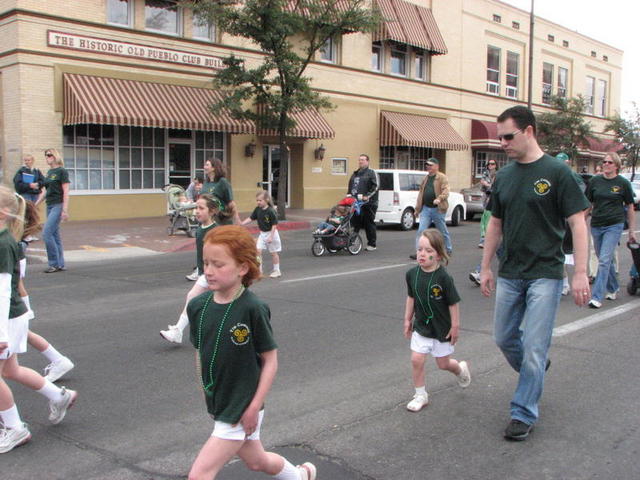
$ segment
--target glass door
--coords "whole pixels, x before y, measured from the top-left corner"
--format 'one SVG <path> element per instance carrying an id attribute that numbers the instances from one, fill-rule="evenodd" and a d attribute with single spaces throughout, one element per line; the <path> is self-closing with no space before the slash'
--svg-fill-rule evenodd
<path id="1" fill-rule="evenodd" d="M 263 180 L 262 184 L 264 189 L 267 190 L 272 197 L 275 205 L 277 205 L 278 201 L 279 171 L 280 173 L 281 162 L 280 149 L 278 145 L 265 145 L 263 149 Z M 285 203 L 287 207 L 289 205 L 290 177 L 290 157 L 289 157 L 286 182 L 285 193 Z"/>
<path id="2" fill-rule="evenodd" d="M 187 143 L 169 142 L 169 183 L 180 185 L 186 189 L 190 183 L 192 177 L 191 168 L 191 142 Z"/>

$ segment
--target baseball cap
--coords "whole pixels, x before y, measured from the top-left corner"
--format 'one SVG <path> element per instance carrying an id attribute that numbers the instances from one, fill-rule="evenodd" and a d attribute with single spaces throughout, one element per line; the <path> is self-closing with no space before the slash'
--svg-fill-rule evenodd
<path id="1" fill-rule="evenodd" d="M 433 165 L 434 164 L 438 164 L 439 166 L 439 160 L 436 158 L 432 157 L 428 159 L 426 163 L 429 164 Z"/>

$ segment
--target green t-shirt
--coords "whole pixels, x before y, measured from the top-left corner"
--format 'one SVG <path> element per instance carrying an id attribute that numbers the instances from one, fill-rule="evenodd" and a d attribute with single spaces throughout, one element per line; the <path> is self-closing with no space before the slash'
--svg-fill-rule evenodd
<path id="1" fill-rule="evenodd" d="M 546 154 L 528 165 L 513 161 L 498 171 L 491 195 L 491 215 L 502 220 L 502 229 L 504 253 L 500 260 L 499 275 L 505 278 L 520 279 L 537 279 L 542 278 L 559 279 L 563 277 L 564 253 L 562 249 L 562 241 L 565 231 L 565 219 L 576 213 L 588 208 L 589 204 L 570 168 L 565 164 Z"/>
<path id="2" fill-rule="evenodd" d="M 217 420 L 233 424 L 237 423 L 255 395 L 261 372 L 261 364 L 259 354 L 277 349 L 272 332 L 269 307 L 249 290 L 245 290 L 231 307 L 223 325 L 220 325 L 230 304 L 216 304 L 212 297 L 213 292 L 206 292 L 190 301 L 187 308 L 187 312 L 190 324 L 190 341 L 200 352 L 202 380 L 206 386 L 213 376 L 214 385 L 211 389 L 212 393 L 204 395 L 208 412 Z M 217 344 L 217 352 L 212 368 L 211 361 Z M 204 315 L 201 314 L 208 299 L 210 299 Z"/>
<path id="3" fill-rule="evenodd" d="M 589 201 L 593 203 L 591 226 L 596 227 L 601 227 L 624 223 L 625 219 L 624 205 L 634 203 L 633 189 L 630 182 L 625 178 L 619 175 L 610 179 L 605 178 L 604 175 L 595 175 L 590 181 L 586 191 L 586 195 Z"/>
<path id="4" fill-rule="evenodd" d="M 16 318 L 26 313 L 27 309 L 18 292 L 18 286 L 20 278 L 20 269 L 19 265 L 20 249 L 17 243 L 6 228 L 0 231 L 0 273 L 11 274 L 11 295 L 10 302 L 9 319 Z"/>
<path id="5" fill-rule="evenodd" d="M 63 192 L 62 185 L 70 182 L 68 172 L 64 167 L 56 167 L 48 171 L 44 181 L 44 187 L 46 187 L 46 205 L 55 205 L 63 202 Z"/>
<path id="6" fill-rule="evenodd" d="M 434 338 L 441 342 L 450 341 L 446 338 L 451 328 L 451 321 L 449 306 L 459 303 L 460 299 L 452 278 L 443 266 L 432 272 L 426 272 L 417 266 L 406 272 L 407 293 L 409 297 L 414 298 L 414 313 L 413 330 L 425 337 Z"/>
<path id="7" fill-rule="evenodd" d="M 434 187 L 435 175 L 428 175 L 427 181 L 423 193 L 423 206 L 430 208 L 435 208 L 436 206 L 433 202 L 436 198 L 435 188 Z"/>
<path id="8" fill-rule="evenodd" d="M 257 220 L 258 228 L 263 232 L 268 232 L 272 230 L 273 226 L 278 224 L 277 214 L 272 207 L 268 207 L 265 209 L 259 208 L 261 207 L 256 207 L 250 216 L 251 220 Z"/>
<path id="9" fill-rule="evenodd" d="M 196 232 L 196 253 L 198 273 L 200 275 L 204 274 L 203 255 L 203 249 L 204 239 L 207 233 L 212 229 L 218 225 L 214 221 L 212 224 L 206 227 L 198 226 Z"/>
<path id="10" fill-rule="evenodd" d="M 205 193 L 216 196 L 222 203 L 224 209 L 233 199 L 233 192 L 230 184 L 226 178 L 222 177 L 216 182 L 210 182 L 208 181 L 204 183 L 201 190 L 201 194 Z M 225 218 L 218 217 L 216 222 L 220 225 L 226 225 L 233 224 L 233 219 L 230 217 L 223 217 Z"/>

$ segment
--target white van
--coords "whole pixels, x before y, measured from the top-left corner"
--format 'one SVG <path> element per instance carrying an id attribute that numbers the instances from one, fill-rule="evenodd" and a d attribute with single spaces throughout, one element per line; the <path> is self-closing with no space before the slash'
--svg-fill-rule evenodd
<path id="1" fill-rule="evenodd" d="M 378 169 L 379 193 L 378 208 L 375 219 L 377 224 L 398 224 L 402 230 L 408 230 L 414 227 L 416 223 L 415 208 L 420 186 L 427 172 L 423 171 L 392 169 Z M 455 192 L 450 192 L 448 200 L 449 206 L 445 219 L 453 226 L 457 226 L 466 215 L 466 205 L 462 194 Z"/>

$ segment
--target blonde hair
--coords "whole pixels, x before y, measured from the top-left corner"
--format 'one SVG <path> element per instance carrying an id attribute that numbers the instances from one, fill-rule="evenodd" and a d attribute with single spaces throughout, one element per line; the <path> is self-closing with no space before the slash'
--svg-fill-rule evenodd
<path id="1" fill-rule="evenodd" d="M 613 152 L 608 152 L 610 153 L 605 154 L 603 160 L 607 158 L 607 157 L 611 159 L 616 167 L 618 173 L 620 171 L 622 167 L 622 163 L 620 157 L 617 153 Z"/>
<path id="2" fill-rule="evenodd" d="M 26 205 L 25 200 L 5 186 L 0 186 L 0 210 L 3 210 L 7 217 L 5 221 L 7 228 L 16 241 L 20 241 L 22 238 L 22 234 L 24 226 L 24 216 Z"/>
<path id="3" fill-rule="evenodd" d="M 35 159 L 33 155 L 29 154 L 24 154 L 22 157 L 23 162 L 25 161 L 23 160 L 29 159 L 33 160 L 35 163 Z"/>
<path id="4" fill-rule="evenodd" d="M 57 149 L 53 148 L 49 148 L 45 150 L 45 156 L 48 153 L 52 154 L 55 160 L 55 164 L 58 166 L 64 166 L 64 160 L 62 156 Z"/>
<path id="5" fill-rule="evenodd" d="M 256 193 L 256 198 L 257 198 L 261 197 L 269 206 L 273 208 L 274 207 L 273 200 L 270 194 L 265 190 L 261 190 Z"/>
<path id="6" fill-rule="evenodd" d="M 425 229 L 421 235 L 428 239 L 431 246 L 436 252 L 444 265 L 448 265 L 449 257 L 446 251 L 444 238 L 441 232 L 434 228 Z"/>

